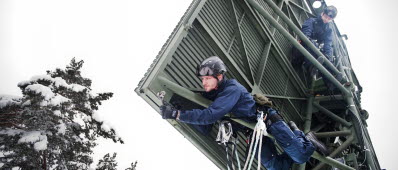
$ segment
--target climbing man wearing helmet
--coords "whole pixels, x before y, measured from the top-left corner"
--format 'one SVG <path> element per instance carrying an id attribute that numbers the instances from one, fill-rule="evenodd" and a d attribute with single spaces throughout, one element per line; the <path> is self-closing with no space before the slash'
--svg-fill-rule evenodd
<path id="1" fill-rule="evenodd" d="M 320 16 L 314 18 L 310 18 L 305 21 L 302 25 L 302 31 L 305 36 L 325 55 L 326 59 L 330 61 L 333 65 L 337 67 L 337 61 L 333 53 L 333 46 L 332 48 L 333 40 L 333 26 L 331 22 L 334 20 L 337 14 L 337 9 L 333 6 L 326 6 Z M 293 51 L 293 58 L 292 63 L 294 67 L 300 66 L 300 68 L 303 63 L 308 72 L 310 77 L 317 74 L 318 70 L 311 64 L 309 60 L 304 57 L 298 50 L 294 48 Z M 304 43 L 302 43 L 303 47 L 309 52 L 317 59 L 320 64 L 324 64 L 324 58 L 319 56 Z M 320 74 L 324 81 L 329 91 L 333 91 L 336 87 L 322 74 Z M 346 83 L 347 79 L 341 73 L 337 73 L 339 74 L 335 75 L 336 79 L 342 83 Z M 330 72 L 330 68 L 325 66 Z"/>
<path id="2" fill-rule="evenodd" d="M 333 6 L 326 6 L 320 16 L 316 18 L 310 18 L 305 21 L 302 26 L 302 31 L 313 44 L 318 47 L 323 46 L 321 50 L 326 57 L 332 62 L 333 52 L 332 44 L 333 40 L 332 35 L 333 37 L 333 32 L 331 23 L 336 16 L 337 14 L 337 9 Z"/>
<path id="3" fill-rule="evenodd" d="M 320 16 L 313 18 L 309 18 L 302 23 L 302 28 L 301 30 L 306 37 L 318 48 L 319 48 L 329 61 L 334 62 L 332 43 L 333 43 L 333 31 L 331 22 L 333 21 L 337 14 L 337 9 L 333 6 L 326 6 Z M 295 48 L 293 48 L 293 58 L 292 62 L 293 66 L 300 66 L 304 63 L 307 68 L 310 66 L 310 62 Z M 303 47 L 307 49 L 315 58 L 319 57 L 304 43 L 302 43 Z M 320 60 L 321 64 L 324 62 Z"/>
<path id="4" fill-rule="evenodd" d="M 179 110 L 170 105 L 164 105 L 160 106 L 161 113 L 163 119 L 172 119 L 199 127 L 207 127 L 207 130 L 216 122 L 223 119 L 229 113 L 238 118 L 248 122 L 252 122 L 257 119 L 258 107 L 256 102 L 246 88 L 234 79 L 228 79 L 224 76 L 227 71 L 226 67 L 222 60 L 217 55 L 206 59 L 198 65 L 196 73 L 201 80 L 205 91 L 202 95 L 206 98 L 213 101 L 208 108 L 203 109 L 183 110 Z M 262 144 L 261 157 L 261 164 L 268 169 L 289 169 L 293 163 L 303 163 L 309 160 L 310 157 L 316 148 L 324 154 L 327 154 L 327 149 L 322 143 L 318 141 L 312 133 L 305 135 L 302 131 L 298 129 L 294 122 L 289 122 L 288 126 L 277 111 L 271 107 L 262 107 L 262 111 L 267 113 L 265 121 L 268 130 L 267 131 L 274 136 L 276 141 L 285 151 L 283 154 L 277 154 L 276 148 L 273 139 L 265 136 Z M 197 128 L 202 133 L 207 131 Z"/>

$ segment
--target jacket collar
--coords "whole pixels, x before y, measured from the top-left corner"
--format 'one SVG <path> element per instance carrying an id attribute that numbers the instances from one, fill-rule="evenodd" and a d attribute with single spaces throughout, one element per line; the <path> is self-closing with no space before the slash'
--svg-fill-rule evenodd
<path id="1" fill-rule="evenodd" d="M 223 79 L 218 83 L 218 87 L 216 91 L 222 91 L 225 87 L 227 83 L 225 82 L 227 82 L 227 78 L 223 77 Z"/>
<path id="2" fill-rule="evenodd" d="M 322 25 L 323 26 L 327 24 L 323 23 L 322 16 L 318 16 L 316 19 L 317 26 L 318 25 Z"/>

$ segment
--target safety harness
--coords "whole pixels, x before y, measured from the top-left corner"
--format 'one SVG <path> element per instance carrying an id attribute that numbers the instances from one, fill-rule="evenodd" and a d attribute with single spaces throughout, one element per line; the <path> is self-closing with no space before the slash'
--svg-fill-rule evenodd
<path id="1" fill-rule="evenodd" d="M 225 147 L 226 153 L 226 157 L 228 162 L 227 167 L 228 170 L 236 170 L 233 161 L 235 155 L 237 163 L 238 170 L 242 170 L 241 167 L 237 150 L 237 145 L 238 141 L 236 137 L 233 137 L 233 130 L 231 122 L 228 120 L 223 120 L 219 125 L 219 129 L 216 140 L 221 146 L 222 143 Z M 257 148 L 259 149 L 257 153 L 261 153 L 262 139 L 264 135 L 269 135 L 266 131 L 266 126 L 264 122 L 264 115 L 263 111 L 259 111 L 257 118 L 257 122 L 253 130 L 252 137 L 250 141 L 250 145 L 249 150 L 246 151 L 246 158 L 243 170 L 248 170 L 251 166 L 255 156 Z M 257 169 L 260 170 L 261 168 L 261 154 L 258 154 L 258 164 Z M 229 152 L 228 145 L 231 145 L 231 153 Z M 231 143 L 230 141 L 231 138 Z"/>
<path id="2" fill-rule="evenodd" d="M 222 144 L 225 146 L 226 156 L 228 162 L 227 165 L 227 169 L 230 170 L 235 170 L 234 163 L 233 164 L 234 157 L 235 155 L 239 169 L 240 170 L 240 163 L 238 154 L 237 149 L 237 138 L 232 136 L 233 134 L 233 129 L 230 121 L 226 120 L 223 120 L 219 125 L 219 129 L 216 140 L 220 145 Z M 229 151 L 229 145 L 231 145 L 231 151 Z M 231 138 L 231 143 L 230 141 Z"/>

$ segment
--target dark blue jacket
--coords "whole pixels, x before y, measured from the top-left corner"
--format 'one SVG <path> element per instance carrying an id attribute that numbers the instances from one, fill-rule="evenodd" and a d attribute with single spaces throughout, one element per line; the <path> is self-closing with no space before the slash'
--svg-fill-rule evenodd
<path id="1" fill-rule="evenodd" d="M 235 80 L 231 79 L 222 81 L 218 89 L 203 94 L 203 96 L 213 101 L 207 109 L 196 109 L 184 111 L 181 111 L 179 118 L 180 121 L 185 123 L 192 124 L 198 130 L 205 135 L 209 133 L 211 125 L 228 113 L 233 113 L 234 117 L 238 117 L 244 120 L 251 120 L 256 118 L 256 106 L 253 98 L 244 87 Z M 287 154 L 282 154 L 285 156 L 278 156 L 273 141 L 267 140 L 266 144 L 263 142 L 264 148 L 261 153 L 261 163 L 268 169 L 286 170 L 290 168 L 293 162 L 302 163 L 308 160 L 315 149 L 309 141 L 303 141 L 305 137 L 302 132 L 292 132 L 288 126 L 284 121 L 279 121 L 270 125 L 270 131 L 283 148 Z M 301 133 L 296 135 L 293 133 Z M 272 111 L 268 110 L 269 114 Z M 304 145 L 306 144 L 311 146 Z"/>
<path id="2" fill-rule="evenodd" d="M 324 55 L 333 56 L 332 40 L 332 35 L 333 31 L 331 27 L 331 23 L 323 23 L 323 22 L 320 15 L 318 18 L 310 18 L 305 21 L 302 26 L 302 32 L 310 39 L 317 40 L 318 43 L 324 43 L 323 50 Z"/>
<path id="3" fill-rule="evenodd" d="M 236 80 L 232 79 L 222 81 L 217 89 L 207 93 L 204 93 L 203 96 L 210 100 L 214 100 L 207 109 L 196 109 L 184 111 L 181 111 L 179 118 L 180 122 L 197 125 L 205 125 L 212 124 L 221 119 L 225 115 L 232 112 L 234 116 L 243 119 L 251 119 L 256 117 L 256 111 L 255 102 L 251 94 L 240 84 Z"/>

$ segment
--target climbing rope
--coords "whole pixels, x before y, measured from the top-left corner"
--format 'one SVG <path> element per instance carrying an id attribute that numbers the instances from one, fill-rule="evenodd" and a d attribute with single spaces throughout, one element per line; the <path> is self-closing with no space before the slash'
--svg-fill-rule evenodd
<path id="1" fill-rule="evenodd" d="M 253 131 L 252 138 L 247 156 L 243 170 L 249 170 L 254 159 L 255 154 L 257 149 L 257 145 L 259 144 L 259 148 L 257 153 L 261 153 L 262 140 L 263 136 L 268 134 L 266 131 L 266 127 L 264 121 L 264 114 L 261 110 L 259 113 L 260 113 L 257 119 L 257 122 L 255 126 Z M 261 154 L 258 154 L 258 164 L 257 169 L 260 170 L 261 168 Z M 254 148 L 252 151 L 253 145 L 254 143 Z"/>
<path id="2" fill-rule="evenodd" d="M 264 121 L 264 114 L 261 110 L 259 113 L 260 113 L 257 118 L 257 122 L 254 128 L 251 141 L 250 140 L 250 145 L 249 149 L 243 170 L 247 170 L 250 169 L 256 153 L 260 153 L 258 155 L 258 162 L 257 169 L 260 170 L 261 168 L 261 154 L 262 141 L 263 135 L 268 135 Z M 225 146 L 226 156 L 228 162 L 227 167 L 228 170 L 235 170 L 234 164 L 232 163 L 234 155 L 235 154 L 239 170 L 241 170 L 238 153 L 236 148 L 237 146 L 237 139 L 232 137 L 233 138 L 233 142 L 229 142 L 230 139 L 233 133 L 231 123 L 228 121 L 222 121 L 219 125 L 219 129 L 216 140 L 219 144 L 223 144 Z M 228 144 L 232 144 L 231 155 L 230 157 L 229 155 Z M 257 150 L 258 147 L 258 152 Z"/>

